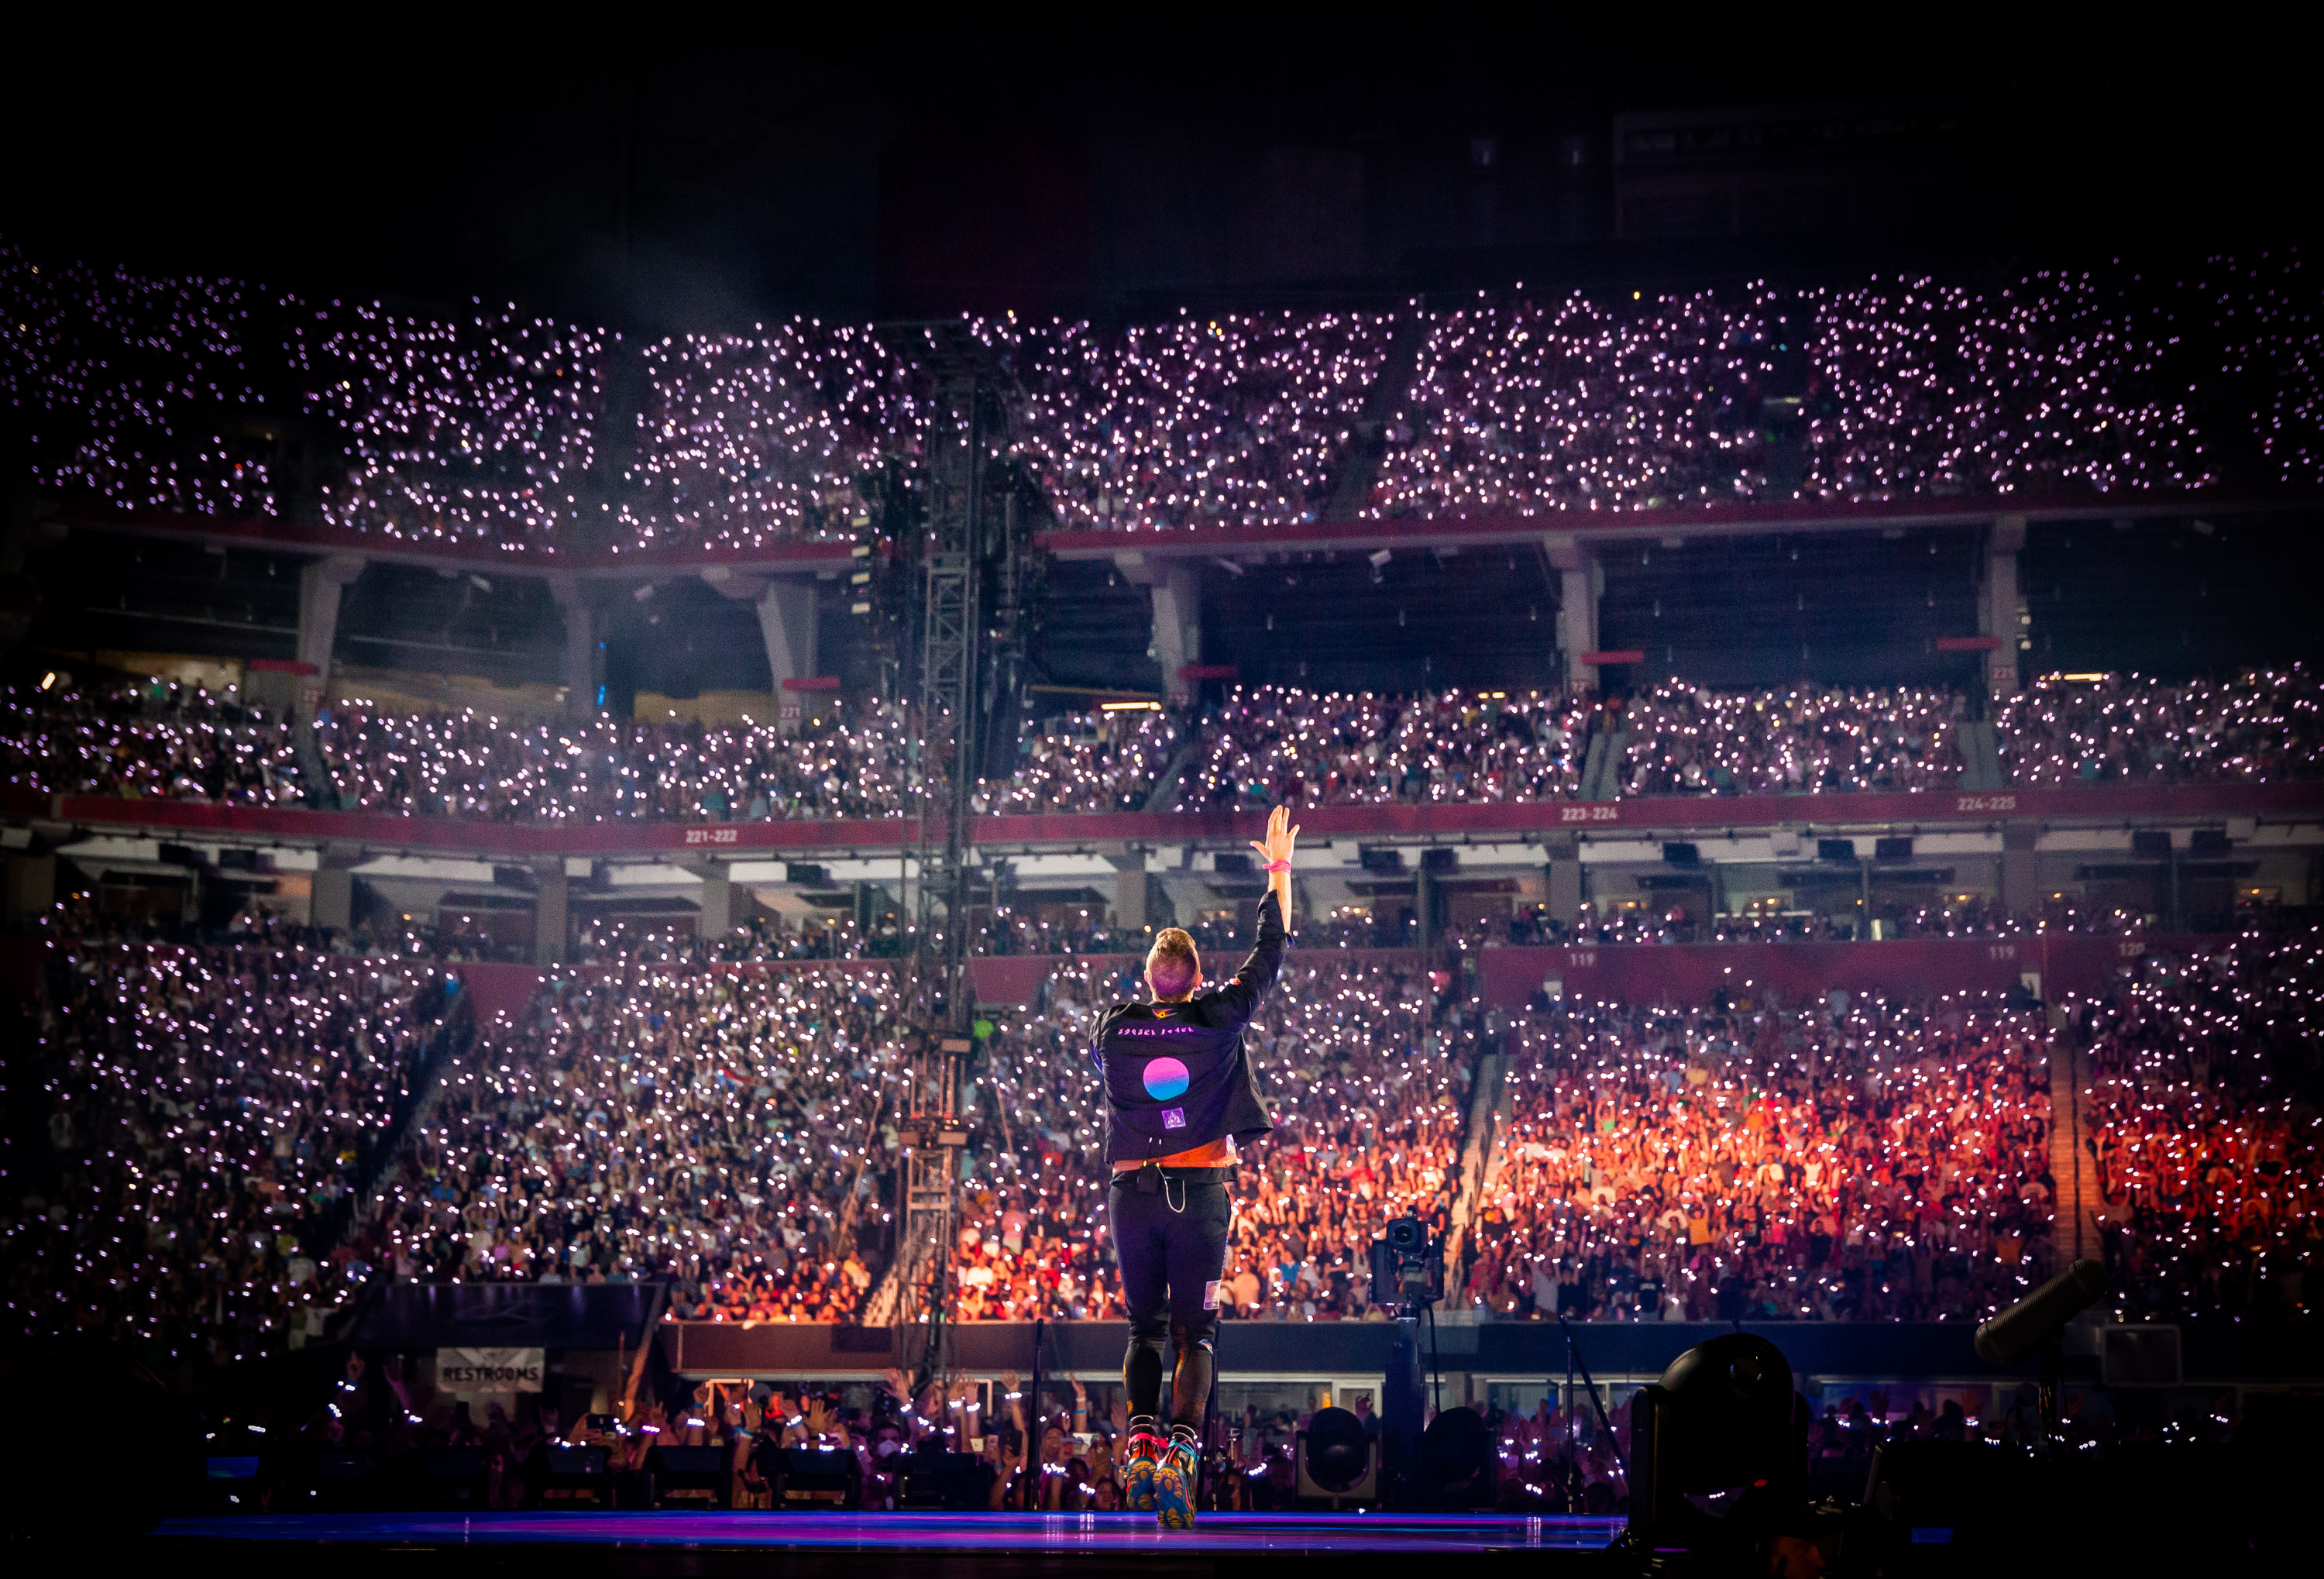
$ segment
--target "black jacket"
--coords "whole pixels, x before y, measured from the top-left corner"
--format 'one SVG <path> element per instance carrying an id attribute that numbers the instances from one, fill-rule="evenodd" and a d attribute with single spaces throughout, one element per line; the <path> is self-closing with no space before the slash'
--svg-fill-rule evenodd
<path id="1" fill-rule="evenodd" d="M 1092 1049 L 1104 1074 L 1109 1109 L 1105 1162 L 1146 1159 L 1191 1150 L 1231 1135 L 1241 1144 L 1256 1140 L 1274 1128 L 1243 1044 L 1243 1030 L 1280 970 L 1286 940 L 1281 908 L 1271 892 L 1259 904 L 1257 946 L 1231 982 L 1181 1003 L 1122 1003 L 1108 1009 L 1098 1021 Z"/>

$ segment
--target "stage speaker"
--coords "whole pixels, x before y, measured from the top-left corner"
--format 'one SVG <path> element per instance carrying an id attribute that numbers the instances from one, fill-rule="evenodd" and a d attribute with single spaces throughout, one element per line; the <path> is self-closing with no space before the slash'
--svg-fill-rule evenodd
<path id="1" fill-rule="evenodd" d="M 1700 865 L 1699 847 L 1694 844 L 1673 842 L 1663 845 L 1663 857 L 1665 863 L 1674 867 L 1693 868 Z"/>
<path id="2" fill-rule="evenodd" d="M 904 1510 L 973 1510 L 983 1507 L 982 1494 L 988 1487 L 983 1473 L 983 1461 L 976 1454 L 941 1451 L 918 1451 L 903 1455 L 903 1473 L 899 1482 L 898 1507 Z"/>
<path id="3" fill-rule="evenodd" d="M 372 1457 L 369 1452 L 358 1450 L 328 1450 L 317 1453 L 314 1463 L 314 1484 L 308 1506 L 318 1511 L 354 1511 L 366 1509 L 374 1500 L 371 1475 Z"/>
<path id="4" fill-rule="evenodd" d="M 1246 852 L 1222 851 L 1213 855 L 1213 872 L 1220 875 L 1250 875 L 1253 871 L 1252 856 Z"/>
<path id="5" fill-rule="evenodd" d="M 828 869 L 824 863 L 786 863 L 785 871 L 785 882 L 798 885 L 822 886 L 828 882 Z"/>
<path id="6" fill-rule="evenodd" d="M 2133 854 L 2140 859 L 2168 860 L 2172 853 L 2171 836 L 2167 830 L 2135 830 L 2133 834 Z"/>
<path id="7" fill-rule="evenodd" d="M 795 1447 L 783 1450 L 780 1456 L 781 1480 L 779 1501 L 788 1505 L 839 1505 L 844 1501 L 853 1484 L 855 1464 L 852 1454 L 842 1450 Z"/>
<path id="8" fill-rule="evenodd" d="M 429 1450 L 422 1454 L 423 1474 L 427 1488 L 428 1507 L 439 1510 L 474 1509 L 483 1503 L 484 1489 L 484 1472 L 482 1450 L 474 1448 Z"/>
<path id="9" fill-rule="evenodd" d="M 1432 875 L 1447 875 L 1458 872 L 1460 856 L 1457 849 L 1447 846 L 1425 847 L 1421 853 L 1421 869 Z"/>
<path id="10" fill-rule="evenodd" d="M 610 1450 L 604 1445 L 549 1445 L 544 1451 L 543 1504 L 611 1508 L 612 1486 L 609 1470 Z"/>
<path id="11" fill-rule="evenodd" d="M 1295 1441 L 1296 1496 L 1304 1502 L 1327 1502 L 1334 1511 L 1344 1504 L 1379 1502 L 1380 1452 L 1378 1442 L 1367 1436 L 1360 1420 L 1349 1410 L 1332 1407 L 1314 1413 L 1306 1430 L 1297 1432 Z"/>
<path id="12" fill-rule="evenodd" d="M 724 1506 L 730 1484 L 728 1448 L 714 1445 L 655 1447 L 649 1455 L 648 1470 L 652 1478 L 653 1505 L 658 1508 L 717 1508 Z"/>
<path id="13" fill-rule="evenodd" d="M 1821 838 L 1817 841 L 1818 860 L 1833 862 L 1854 862 L 1857 858 L 1856 845 L 1852 839 L 1838 838 Z"/>
<path id="14" fill-rule="evenodd" d="M 1886 1572 L 1901 1564 L 1910 1572 L 1913 1558 L 1926 1551 L 1955 1561 L 1971 1551 L 1997 1547 L 2016 1522 L 2025 1504 L 2024 1462 L 1994 1444 L 1908 1439 L 1885 1444 L 1874 1452 L 1863 1504 L 1875 1519 L 1877 1544 L 1889 1556 Z"/>
<path id="15" fill-rule="evenodd" d="M 1367 873 L 1394 873 L 1403 871 L 1404 863 L 1401 850 L 1391 847 L 1360 847 L 1359 853 L 1360 868 Z"/>
<path id="16" fill-rule="evenodd" d="M 1914 840 L 1908 836 L 1877 837 L 1875 846 L 1875 860 L 1884 862 L 1897 862 L 1911 861 L 1914 854 Z"/>
<path id="17" fill-rule="evenodd" d="M 2193 857 L 2206 859 L 2219 859 L 2230 856 L 2233 852 L 2233 843 L 2224 829 L 2195 829 L 2190 835 L 2189 853 Z"/>

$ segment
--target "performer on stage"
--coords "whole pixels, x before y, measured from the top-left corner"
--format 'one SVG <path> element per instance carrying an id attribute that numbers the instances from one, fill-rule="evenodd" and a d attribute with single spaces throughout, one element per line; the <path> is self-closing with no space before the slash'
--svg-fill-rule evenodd
<path id="1" fill-rule="evenodd" d="M 1098 1021 L 1093 1053 L 1102 1067 L 1109 1105 L 1106 1159 L 1112 1169 L 1111 1215 L 1130 1333 L 1123 1372 L 1130 1417 L 1124 1499 L 1132 1509 L 1156 1511 L 1164 1528 L 1191 1528 L 1203 1420 L 1213 1377 L 1213 1342 L 1232 1207 L 1229 1193 L 1239 1141 L 1247 1144 L 1273 1129 L 1241 1033 L 1280 969 L 1289 918 L 1291 858 L 1297 830 L 1280 806 L 1271 813 L 1265 840 L 1251 843 L 1265 860 L 1268 889 L 1259 903 L 1257 946 L 1231 982 L 1208 993 L 1194 939 L 1176 927 L 1157 934 L 1145 967 L 1152 1002 L 1114 1005 Z M 1167 1334 L 1176 1357 L 1164 1434 L 1162 1345 Z"/>

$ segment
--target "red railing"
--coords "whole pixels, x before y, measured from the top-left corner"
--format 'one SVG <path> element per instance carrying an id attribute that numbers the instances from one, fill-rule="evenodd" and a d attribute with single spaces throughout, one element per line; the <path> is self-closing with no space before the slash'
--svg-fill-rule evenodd
<path id="1" fill-rule="evenodd" d="M 2324 815 L 2324 782 L 2068 787 L 2005 790 L 1724 797 L 1650 797 L 1607 802 L 1554 801 L 1310 808 L 1298 813 L 1305 836 L 1496 842 L 1560 832 L 1650 837 L 1665 833 L 1696 835 L 1779 827 L 1946 831 L 1991 826 L 2005 821 L 2119 823 Z M 844 821 L 515 823 L 88 796 L 43 797 L 19 790 L 0 795 L 0 815 L 85 826 L 357 844 L 367 848 L 512 856 L 590 855 L 901 851 L 916 842 L 918 823 L 907 818 Z M 1062 845 L 1238 839 L 1260 826 L 1259 810 L 978 816 L 972 835 L 980 846 Z"/>

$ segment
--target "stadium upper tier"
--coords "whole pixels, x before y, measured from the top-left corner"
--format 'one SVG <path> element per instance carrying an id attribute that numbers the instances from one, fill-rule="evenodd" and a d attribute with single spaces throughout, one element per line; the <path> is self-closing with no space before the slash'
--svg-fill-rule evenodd
<path id="1" fill-rule="evenodd" d="M 1418 808 L 1582 801 L 1593 753 L 1605 800 L 1857 794 L 2073 786 L 2268 785 L 2324 779 L 2324 728 L 2317 676 L 2299 665 L 2224 682 L 2043 681 L 2004 705 L 1993 727 L 2007 785 L 1968 785 L 1960 746 L 1967 701 L 1948 690 L 1832 688 L 1721 693 L 1671 682 L 1618 704 L 1451 690 L 1412 697 L 1236 687 L 1221 705 L 1183 717 L 1152 711 L 1071 715 L 1023 735 L 1015 775 L 979 785 L 973 805 L 983 816 L 1150 813 L 1161 817 L 1273 806 Z M 352 701 L 327 706 L 315 721 L 312 763 L 302 765 L 290 728 L 234 697 L 157 682 L 101 694 L 12 689 L 0 703 L 0 784 L 21 792 L 510 823 L 856 823 L 908 817 L 918 807 L 913 754 L 925 733 L 904 707 L 835 706 L 827 722 L 791 734 L 768 725 L 659 724 L 613 719 L 530 724 L 473 714 L 401 714 Z"/>
<path id="2" fill-rule="evenodd" d="M 1622 300 L 1480 296 L 1465 304 L 1220 315 L 1125 328 L 985 318 L 964 325 L 1010 413 L 1005 437 L 1062 538 L 1224 531 L 1376 535 L 1388 523 L 1763 506 L 1786 508 L 2313 490 L 2324 458 L 2324 352 L 2302 262 L 2293 254 L 2160 274 L 2040 271 L 1998 283 L 1895 276 L 1791 291 L 1754 285 Z M 796 321 L 646 341 L 493 306 L 433 318 L 220 280 L 158 279 L 47 262 L 0 248 L 0 387 L 28 439 L 32 474 L 78 517 L 176 518 L 378 551 L 540 557 L 558 563 L 770 559 L 882 532 L 892 484 L 914 485 L 940 424 L 933 329 Z"/>

